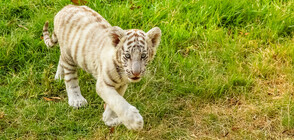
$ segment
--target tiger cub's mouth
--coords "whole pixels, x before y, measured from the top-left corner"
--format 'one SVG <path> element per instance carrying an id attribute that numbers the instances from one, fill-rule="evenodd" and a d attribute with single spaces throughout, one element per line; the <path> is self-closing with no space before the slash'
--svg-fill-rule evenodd
<path id="1" fill-rule="evenodd" d="M 131 78 L 133 80 L 137 80 L 141 78 L 139 77 L 135 77 Z"/>
<path id="2" fill-rule="evenodd" d="M 141 77 L 133 77 L 128 79 L 132 82 L 139 82 L 141 79 Z"/>

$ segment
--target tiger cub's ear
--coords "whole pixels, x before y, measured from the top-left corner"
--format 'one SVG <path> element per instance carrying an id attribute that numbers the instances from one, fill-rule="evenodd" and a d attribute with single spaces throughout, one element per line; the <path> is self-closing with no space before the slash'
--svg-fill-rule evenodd
<path id="1" fill-rule="evenodd" d="M 155 55 L 156 51 L 157 48 L 160 42 L 161 38 L 161 32 L 160 28 L 156 27 L 153 28 L 147 32 L 147 39 L 148 45 L 149 55 L 151 59 L 152 60 Z"/>
<path id="2" fill-rule="evenodd" d="M 113 26 L 110 30 L 110 37 L 115 48 L 117 46 L 123 38 L 124 37 L 126 36 L 126 32 L 124 30 L 117 26 Z"/>

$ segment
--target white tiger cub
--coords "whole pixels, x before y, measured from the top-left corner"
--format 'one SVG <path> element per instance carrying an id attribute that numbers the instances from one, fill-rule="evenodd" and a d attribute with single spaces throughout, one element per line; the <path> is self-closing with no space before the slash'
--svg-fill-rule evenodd
<path id="1" fill-rule="evenodd" d="M 136 29 L 124 30 L 119 27 L 110 25 L 103 17 L 93 10 L 86 6 L 80 6 L 68 5 L 58 12 L 54 19 L 54 30 L 51 40 L 48 31 L 48 22 L 45 23 L 43 30 L 44 41 L 48 48 L 59 43 L 61 53 L 55 79 L 59 79 L 64 78 L 68 99 L 69 105 L 77 108 L 86 105 L 87 101 L 81 94 L 77 76 L 77 66 L 93 75 L 97 79 L 96 88 L 98 94 L 106 103 L 106 107 L 103 116 L 103 120 L 107 126 L 114 126 L 123 123 L 129 129 L 139 130 L 143 128 L 143 119 L 138 110 L 126 101 L 123 97 L 129 83 L 140 81 L 145 72 L 147 63 L 151 61 L 155 54 L 161 38 L 161 31 L 157 26 L 146 33 Z"/>

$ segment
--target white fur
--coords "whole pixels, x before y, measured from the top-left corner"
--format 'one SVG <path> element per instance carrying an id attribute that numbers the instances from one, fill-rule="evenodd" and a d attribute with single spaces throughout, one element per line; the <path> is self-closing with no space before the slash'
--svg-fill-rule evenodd
<path id="1" fill-rule="evenodd" d="M 54 23 L 54 37 L 58 37 L 56 38 L 50 39 L 48 29 L 48 23 L 46 23 L 43 29 L 44 39 L 45 44 L 50 47 L 58 42 L 60 46 L 61 54 L 56 74 L 54 79 L 64 79 L 66 85 L 66 89 L 68 97 L 68 102 L 71 107 L 78 108 L 87 105 L 87 100 L 82 96 L 77 76 L 77 66 L 92 74 L 97 81 L 96 86 L 96 90 L 98 94 L 105 102 L 107 104 L 102 118 L 106 125 L 111 126 L 115 126 L 122 123 L 129 129 L 139 130 L 143 128 L 143 118 L 140 114 L 138 109 L 127 102 L 123 97 L 129 83 L 138 81 L 131 80 L 125 72 L 126 70 L 119 71 L 118 69 L 126 69 L 120 64 L 113 64 L 122 60 L 116 54 L 121 51 L 123 47 L 128 48 L 126 40 L 127 40 L 127 33 L 119 27 L 113 27 L 100 15 L 91 9 L 85 6 L 77 6 L 69 5 L 63 9 L 55 16 Z M 148 51 L 150 54 L 150 60 L 155 56 L 156 49 L 160 42 L 161 32 L 159 28 L 155 27 L 147 33 L 140 33 L 144 36 L 147 35 L 145 42 L 142 37 L 138 40 L 143 44 L 147 44 L 143 47 L 148 47 Z"/>

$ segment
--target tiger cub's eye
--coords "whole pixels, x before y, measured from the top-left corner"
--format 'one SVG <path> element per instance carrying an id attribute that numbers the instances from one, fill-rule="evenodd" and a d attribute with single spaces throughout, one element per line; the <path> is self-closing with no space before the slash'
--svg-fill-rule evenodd
<path id="1" fill-rule="evenodd" d="M 141 58 L 146 58 L 146 54 L 144 52 L 141 56 Z"/>
<path id="2" fill-rule="evenodd" d="M 131 57 L 130 54 L 126 54 L 125 57 L 129 59 Z"/>

